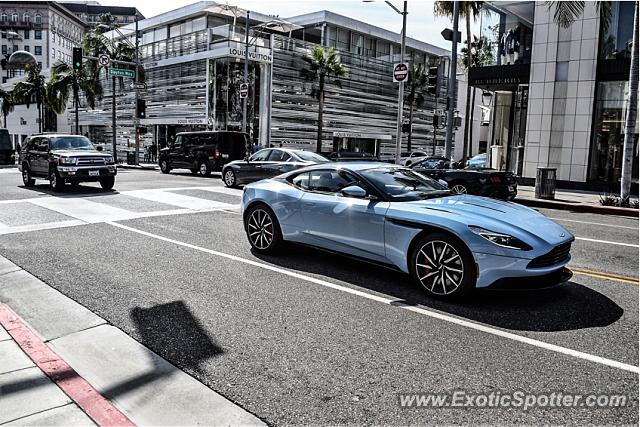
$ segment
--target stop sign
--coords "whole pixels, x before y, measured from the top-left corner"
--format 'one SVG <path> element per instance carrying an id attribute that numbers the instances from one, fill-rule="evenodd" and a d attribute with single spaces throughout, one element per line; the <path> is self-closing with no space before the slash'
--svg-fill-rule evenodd
<path id="1" fill-rule="evenodd" d="M 396 82 L 402 82 L 406 80 L 408 76 L 408 70 L 409 72 L 408 64 L 406 63 L 399 63 L 394 65 L 393 72 L 393 81 Z"/>

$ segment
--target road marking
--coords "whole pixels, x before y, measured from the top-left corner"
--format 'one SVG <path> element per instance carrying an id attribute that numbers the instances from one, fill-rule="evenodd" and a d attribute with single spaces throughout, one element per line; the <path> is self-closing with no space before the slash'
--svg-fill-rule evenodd
<path id="1" fill-rule="evenodd" d="M 580 237 L 575 237 L 576 240 L 588 241 L 592 242 L 608 244 L 620 246 L 633 247 L 638 248 L 639 246 L 640 245 L 634 244 L 619 242 L 617 242 L 602 240 L 588 238 Z"/>
<path id="2" fill-rule="evenodd" d="M 636 230 L 640 229 L 638 227 L 634 227 L 612 224 L 608 224 L 595 222 L 583 221 L 573 220 L 569 219 L 559 218 L 547 217 L 550 219 L 556 221 L 561 221 L 577 223 L 602 226 L 627 229 Z"/>
<path id="3" fill-rule="evenodd" d="M 43 207 L 70 217 L 89 223 L 103 222 L 109 220 L 119 220 L 128 218 L 134 213 L 130 211 L 91 201 L 83 198 L 50 197 L 31 201 L 32 204 Z"/>
<path id="4" fill-rule="evenodd" d="M 236 206 L 231 204 L 193 197 L 170 192 L 165 189 L 158 190 L 137 190 L 121 192 L 120 194 L 136 197 L 142 199 L 153 201 L 176 206 L 188 209 L 197 209 L 195 210 L 218 208 L 231 208 Z"/>
<path id="5" fill-rule="evenodd" d="M 640 283 L 638 278 L 634 277 L 615 274 L 586 269 L 574 267 L 570 266 L 571 271 L 575 274 L 598 278 L 626 283 L 638 285 Z"/>
<path id="6" fill-rule="evenodd" d="M 406 310 L 471 329 L 551 351 L 634 373 L 640 374 L 640 367 L 632 365 L 548 343 L 459 318 L 427 309 L 402 304 L 395 298 L 387 298 L 354 289 L 309 276 L 287 270 L 282 268 L 191 244 L 155 234 L 114 222 L 107 222 L 107 224 L 138 234 L 177 245 L 257 267 L 286 275 L 292 277 L 370 300 L 399 307 Z"/>
<path id="7" fill-rule="evenodd" d="M 87 381 L 82 377 L 67 363 L 38 337 L 34 332 L 25 325 L 23 321 L 4 304 L 0 304 L 0 323 L 7 331 L 18 345 L 45 375 L 49 377 L 55 384 L 99 426 L 136 426 L 107 399 L 103 396 Z"/>
<path id="8" fill-rule="evenodd" d="M 31 224 L 19 226 L 7 227 L 0 227 L 0 235 L 28 232 L 51 229 L 71 227 L 88 224 L 85 222 L 77 219 L 75 220 L 61 221 L 55 222 L 35 224 Z"/>

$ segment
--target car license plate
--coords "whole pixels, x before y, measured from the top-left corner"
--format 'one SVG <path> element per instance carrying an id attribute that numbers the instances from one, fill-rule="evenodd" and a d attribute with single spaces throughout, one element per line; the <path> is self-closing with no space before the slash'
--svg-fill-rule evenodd
<path id="1" fill-rule="evenodd" d="M 98 176 L 100 175 L 100 171 L 89 171 L 89 176 Z"/>

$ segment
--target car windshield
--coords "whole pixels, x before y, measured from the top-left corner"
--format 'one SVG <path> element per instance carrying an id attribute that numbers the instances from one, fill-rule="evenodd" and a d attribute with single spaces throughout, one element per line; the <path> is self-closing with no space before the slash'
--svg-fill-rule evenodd
<path id="1" fill-rule="evenodd" d="M 330 161 L 326 158 L 318 154 L 310 152 L 302 151 L 297 151 L 296 154 L 300 159 L 304 161 L 323 162 L 327 162 Z"/>
<path id="2" fill-rule="evenodd" d="M 390 198 L 399 201 L 412 201 L 435 197 L 440 197 L 452 194 L 447 188 L 434 180 L 412 170 L 403 168 L 378 168 L 361 171 L 361 174 L 366 178 L 382 192 Z"/>
<path id="3" fill-rule="evenodd" d="M 83 136 L 62 136 L 60 137 L 50 137 L 50 149 L 55 150 L 55 149 L 70 150 L 93 150 L 95 149 L 91 142 L 87 138 Z"/>

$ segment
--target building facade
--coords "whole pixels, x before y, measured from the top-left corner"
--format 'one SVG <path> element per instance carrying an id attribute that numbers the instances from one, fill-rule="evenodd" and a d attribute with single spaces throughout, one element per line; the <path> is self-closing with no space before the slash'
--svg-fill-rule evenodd
<path id="1" fill-rule="evenodd" d="M 304 80 L 301 70 L 306 66 L 305 58 L 315 46 L 334 47 L 338 52 L 349 75 L 338 85 L 327 83 L 322 142 L 322 152 L 329 152 L 340 149 L 372 152 L 383 157 L 393 155 L 395 145 L 398 85 L 392 81 L 393 64 L 400 61 L 400 35 L 326 11 L 281 20 L 256 13 L 250 14 L 247 115 L 247 129 L 253 141 L 263 146 L 270 145 L 316 150 L 318 100 L 313 96 L 316 83 Z M 142 137 L 144 144 L 164 145 L 179 131 L 205 129 L 240 130 L 242 125 L 242 102 L 238 86 L 244 81 L 245 12 L 232 6 L 203 1 L 138 22 L 142 37 L 140 41 L 140 58 L 145 71 L 145 88 L 138 95 L 147 102 L 147 118 L 140 122 L 149 132 Z M 116 140 L 120 151 L 133 148 L 133 115 L 135 96 L 128 79 L 113 86 L 106 78 L 103 82 L 105 97 L 96 110 L 83 109 L 80 120 L 81 127 L 96 141 L 110 144 L 112 136 L 111 119 L 111 97 L 116 97 Z M 433 149 L 434 145 L 440 153 L 444 145 L 444 130 L 438 131 L 434 138 L 432 123 L 433 109 L 444 107 L 445 98 L 427 97 L 425 104 L 414 110 L 412 142 L 415 149 Z M 407 61 L 427 67 L 449 52 L 416 40 L 407 39 Z M 134 42 L 134 25 L 120 28 Z M 405 107 L 405 117 L 409 116 L 409 106 Z M 446 78 L 440 91 L 445 92 Z M 403 140 L 406 147 L 406 133 Z"/>
<path id="2" fill-rule="evenodd" d="M 137 19 L 140 20 L 145 18 L 135 7 L 115 6 L 104 6 L 96 1 L 77 1 L 75 2 L 60 2 L 63 7 L 71 12 L 90 26 L 96 26 L 100 21 L 100 16 L 104 14 L 111 14 L 116 24 L 120 25 L 126 25 L 133 22 Z"/>
<path id="3" fill-rule="evenodd" d="M 492 93 L 489 155 L 493 167 L 514 172 L 525 182 L 532 182 L 539 167 L 556 168 L 559 185 L 571 188 L 589 188 L 601 191 L 616 191 L 619 187 L 627 103 L 634 2 L 611 2 L 612 11 L 609 26 L 603 26 L 595 2 L 587 1 L 583 14 L 567 29 L 554 24 L 552 9 L 543 2 L 486 2 L 487 15 L 483 15 L 482 34 L 492 42 L 494 47 L 494 65 L 472 69 L 470 73 L 470 84 Z M 638 179 L 638 127 L 636 123 L 634 148 L 635 154 L 633 177 L 636 192 Z"/>

